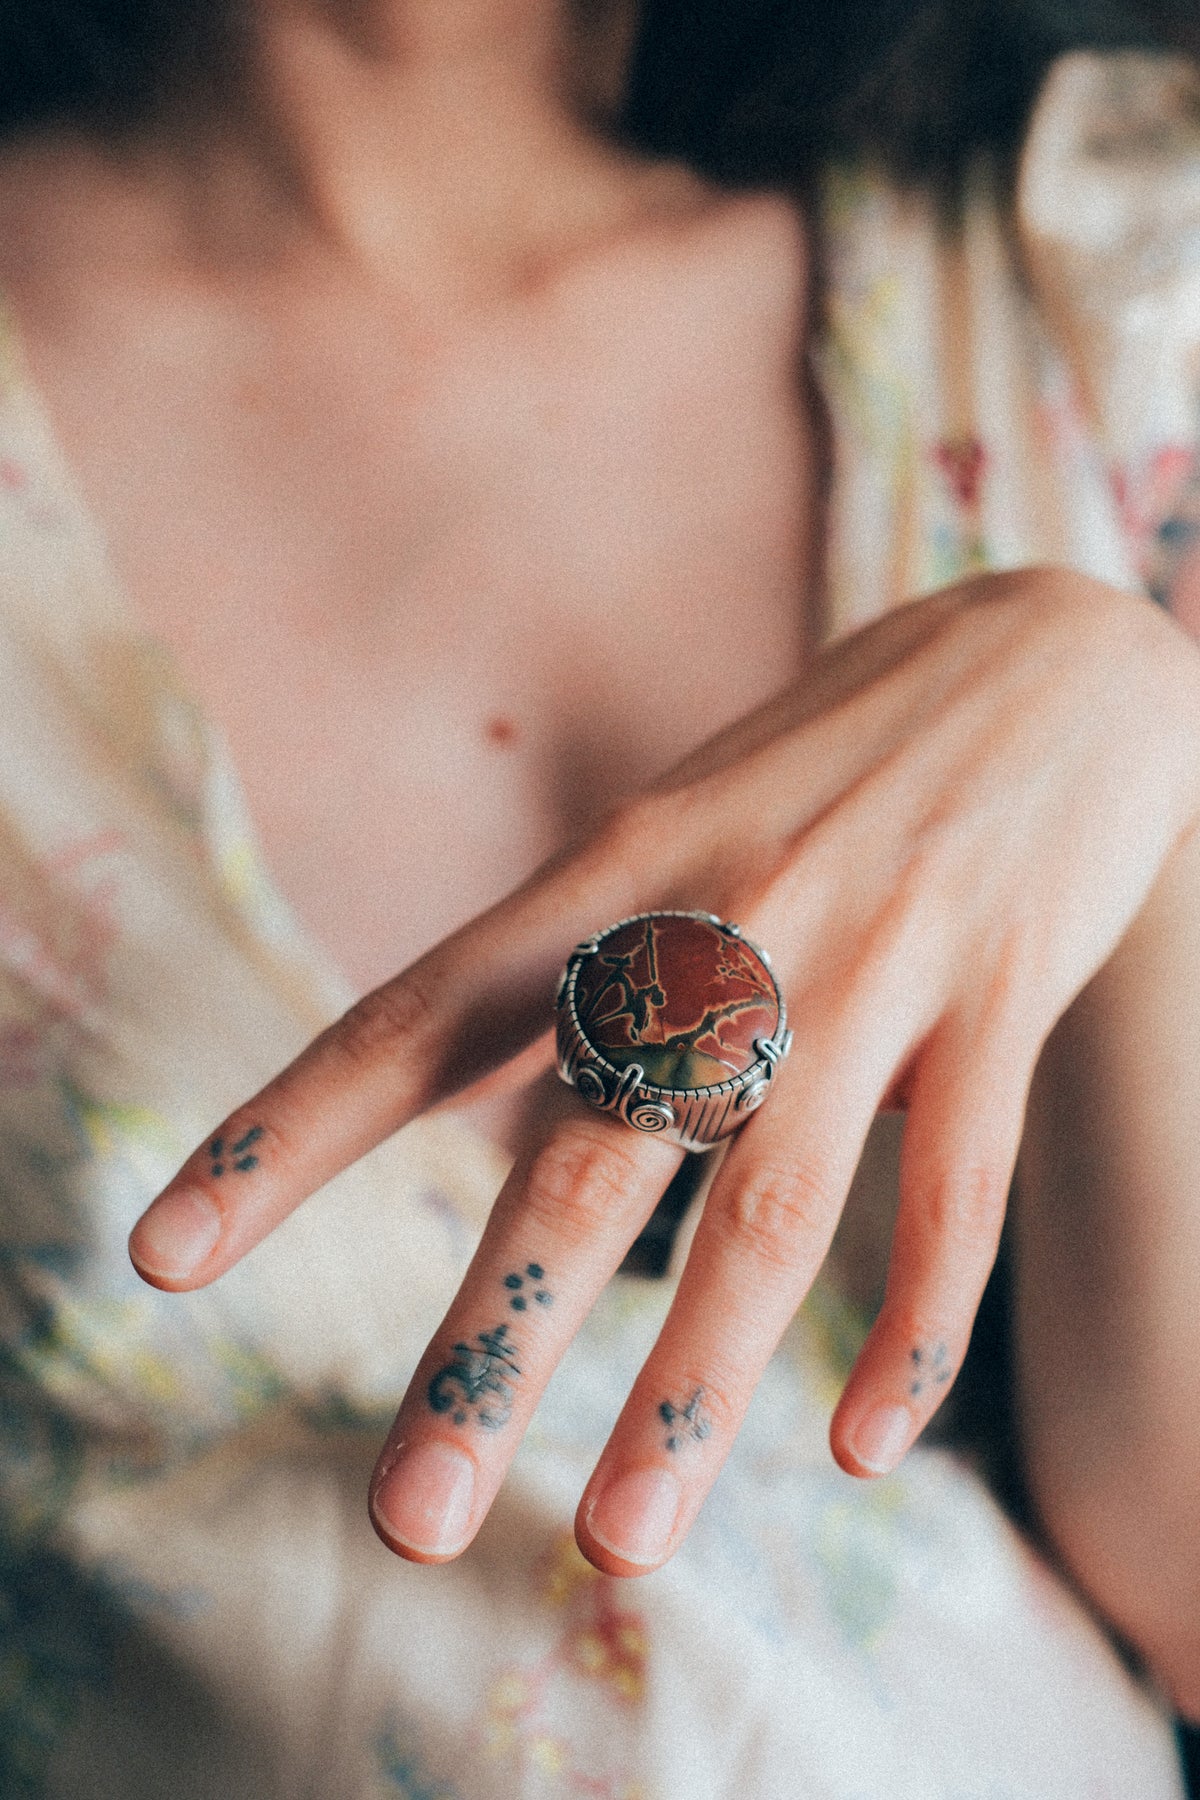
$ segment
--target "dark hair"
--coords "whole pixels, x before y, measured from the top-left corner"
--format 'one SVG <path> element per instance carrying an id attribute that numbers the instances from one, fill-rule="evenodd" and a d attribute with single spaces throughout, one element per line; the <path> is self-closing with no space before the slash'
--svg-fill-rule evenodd
<path id="1" fill-rule="evenodd" d="M 205 90 L 218 88 L 228 73 L 236 49 L 238 0 L 0 0 L 0 139 L 9 139 L 43 127 L 70 123 L 105 132 L 142 126 L 174 102 L 194 98 L 203 103 Z"/>
<path id="2" fill-rule="evenodd" d="M 627 137 L 646 149 L 685 158 L 715 179 L 732 183 L 800 185 L 829 158 L 866 151 L 882 156 L 900 175 L 919 178 L 952 174 L 979 147 L 1007 153 L 1016 142 L 1045 69 L 1056 54 L 1074 46 L 1153 45 L 1200 39 L 1194 0 L 823 0 L 644 0 L 623 122 Z M 238 0 L 0 0 L 0 138 L 67 121 L 102 130 L 141 125 L 185 98 L 204 100 L 226 88 L 238 54 L 238 21 L 250 10 Z"/>
<path id="3" fill-rule="evenodd" d="M 1007 158 L 1015 151 L 1044 74 L 1055 57 L 1071 48 L 1200 48 L 1195 0 L 839 0 L 646 0 L 626 101 L 626 128 L 632 140 L 647 149 L 685 158 L 716 180 L 738 184 L 800 186 L 832 159 L 872 154 L 903 179 L 954 181 L 977 150 Z"/>

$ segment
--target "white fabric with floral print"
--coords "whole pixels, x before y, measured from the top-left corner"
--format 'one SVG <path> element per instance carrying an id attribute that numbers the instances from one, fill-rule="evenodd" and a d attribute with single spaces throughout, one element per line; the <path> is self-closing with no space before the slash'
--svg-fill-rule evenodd
<path id="1" fill-rule="evenodd" d="M 861 1325 L 823 1283 L 773 1362 L 735 1451 L 687 1546 L 665 1570 L 636 1584 L 602 1578 L 574 1550 L 569 1521 L 587 1471 L 669 1303 L 672 1284 L 614 1280 L 554 1382 L 492 1516 L 467 1556 L 439 1570 L 398 1563 L 371 1536 L 362 1501 L 380 1430 L 460 1275 L 502 1171 L 497 1155 L 451 1120 L 418 1123 L 335 1182 L 212 1291 L 167 1297 L 138 1283 L 124 1253 L 128 1228 L 200 1133 L 298 1049 L 348 998 L 287 914 L 260 863 L 227 756 L 159 650 L 138 636 L 10 342 L 0 380 L 0 1292 L 5 1646 L 0 1656 L 0 1759 L 15 1792 L 58 1800 L 384 1800 L 1179 1800 L 1169 1721 L 1068 1590 L 1022 1542 L 975 1476 L 946 1452 L 919 1448 L 893 1479 L 858 1485 L 834 1468 L 825 1440 L 829 1412 Z M 1166 599 L 1200 590 L 1197 412 L 1200 333 L 1200 150 L 1194 77 L 1165 60 L 1076 57 L 1055 69 L 1032 127 L 1013 226 L 978 180 L 961 245 L 940 235 L 932 210 L 859 172 L 829 183 L 830 310 L 818 358 L 833 423 L 835 478 L 829 521 L 831 629 L 843 630 L 969 569 L 1061 559 Z"/>

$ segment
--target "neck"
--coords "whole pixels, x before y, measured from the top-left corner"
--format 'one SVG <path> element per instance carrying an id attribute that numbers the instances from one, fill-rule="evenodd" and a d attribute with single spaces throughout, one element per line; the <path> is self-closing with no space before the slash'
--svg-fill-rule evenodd
<path id="1" fill-rule="evenodd" d="M 75 139 L 33 147 L 15 160 L 17 220 L 0 190 L 0 223 L 39 236 L 29 253 L 48 268 L 63 258 L 122 269 L 164 262 L 212 271 L 268 264 L 314 248 L 439 302 L 452 292 L 504 285 L 600 230 L 629 203 L 632 164 L 585 123 L 595 114 L 634 16 L 631 0 L 591 0 L 586 29 L 574 29 L 567 0 L 259 0 L 242 80 L 220 113 L 158 131 L 116 151 Z"/>
<path id="2" fill-rule="evenodd" d="M 588 211 L 605 202 L 619 159 L 582 124 L 580 94 L 592 71 L 584 67 L 561 0 L 381 0 L 377 6 L 344 4 L 352 23 L 281 0 L 264 8 L 258 65 L 252 86 L 254 115 L 266 124 L 267 146 L 296 204 L 327 241 L 374 266 L 429 264 L 431 256 L 485 268 L 560 232 L 586 226 Z"/>

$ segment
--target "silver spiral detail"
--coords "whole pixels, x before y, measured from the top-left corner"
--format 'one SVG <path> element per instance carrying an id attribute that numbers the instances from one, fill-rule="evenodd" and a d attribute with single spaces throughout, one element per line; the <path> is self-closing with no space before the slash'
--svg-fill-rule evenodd
<path id="1" fill-rule="evenodd" d="M 578 1070 L 575 1079 L 576 1091 L 583 1100 L 594 1106 L 605 1106 L 608 1101 L 608 1093 L 603 1079 L 595 1069 L 589 1066 L 584 1066 Z"/>
<path id="2" fill-rule="evenodd" d="M 629 1124 L 641 1132 L 654 1133 L 670 1129 L 675 1123 L 675 1115 L 673 1109 L 667 1104 L 646 1101 L 635 1104 L 628 1111 L 626 1115 Z"/>

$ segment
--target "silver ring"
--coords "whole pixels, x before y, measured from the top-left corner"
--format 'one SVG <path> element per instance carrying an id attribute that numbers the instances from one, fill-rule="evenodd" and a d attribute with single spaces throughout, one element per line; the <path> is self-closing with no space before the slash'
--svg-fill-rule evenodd
<path id="1" fill-rule="evenodd" d="M 766 953 L 746 938 L 738 926 L 706 912 L 655 911 L 624 918 L 574 948 L 562 975 L 556 1001 L 558 1072 L 592 1108 L 616 1115 L 637 1131 L 658 1135 L 691 1151 L 705 1151 L 738 1129 L 766 1100 L 776 1071 L 792 1044 L 784 999 Z"/>

